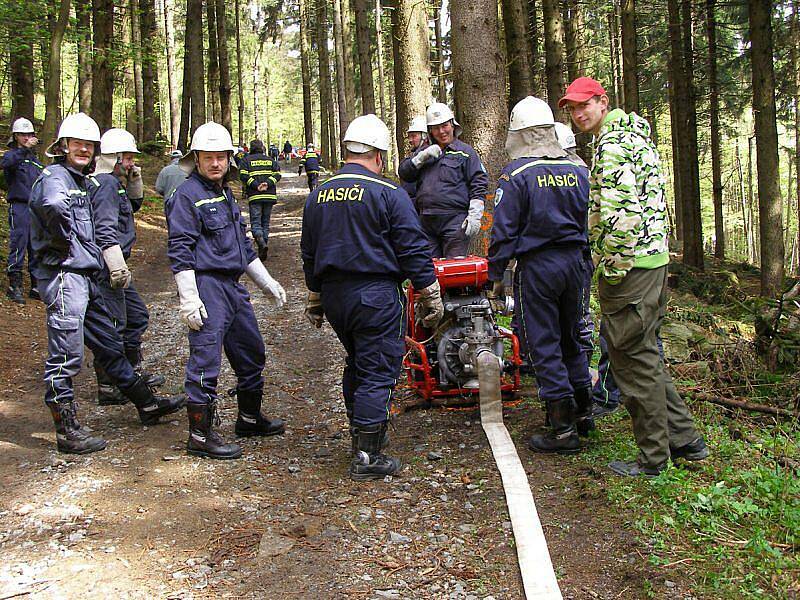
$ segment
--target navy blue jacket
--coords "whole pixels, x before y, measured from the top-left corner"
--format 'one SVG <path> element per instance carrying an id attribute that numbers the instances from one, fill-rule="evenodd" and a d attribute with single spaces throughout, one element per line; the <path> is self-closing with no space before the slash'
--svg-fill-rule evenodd
<path id="1" fill-rule="evenodd" d="M 245 270 L 248 264 L 257 258 L 251 242 L 245 235 L 246 226 L 237 204 L 229 187 L 213 183 L 193 171 L 166 201 L 165 208 L 168 230 L 168 256 L 173 273 L 189 270 L 212 272 L 239 277 Z"/>
<path id="2" fill-rule="evenodd" d="M 41 174 L 32 187 L 29 204 L 31 213 L 31 241 L 38 264 L 34 275 L 43 278 L 57 269 L 80 272 L 90 272 L 99 270 L 103 264 L 101 251 L 95 242 L 92 207 L 87 188 L 85 175 L 60 162 L 43 169 Z"/>
<path id="3" fill-rule="evenodd" d="M 404 281 L 407 277 L 418 290 L 434 283 L 435 276 L 428 243 L 412 205 L 406 193 L 395 184 L 356 164 L 347 164 L 333 177 L 309 194 L 304 209 L 301 242 L 301 250 L 307 288 L 320 293 L 323 279 L 353 276 L 364 276 Z"/>
<path id="4" fill-rule="evenodd" d="M 245 156 L 239 163 L 239 176 L 244 188 L 246 197 L 249 202 L 261 201 L 271 203 L 277 203 L 276 184 L 281 178 L 280 168 L 277 160 L 262 153 L 252 153 Z M 258 186 L 262 183 L 268 183 L 268 189 L 263 192 L 258 190 Z"/>
<path id="5" fill-rule="evenodd" d="M 23 202 L 28 202 L 33 184 L 42 172 L 43 166 L 31 149 L 14 146 L 5 153 L 0 160 L 0 168 L 3 168 L 8 189 L 7 197 L 8 201 Z"/>
<path id="6" fill-rule="evenodd" d="M 129 259 L 136 237 L 133 207 L 124 187 L 116 176 L 110 173 L 104 173 L 89 176 L 87 185 L 93 207 L 96 242 L 102 251 L 119 244 L 125 259 Z"/>
<path id="7" fill-rule="evenodd" d="M 299 165 L 301 170 L 304 167 L 307 174 L 314 173 L 318 173 L 320 169 L 319 156 L 315 151 L 308 151 L 300 161 Z"/>
<path id="8" fill-rule="evenodd" d="M 443 151 L 442 155 L 438 160 L 424 164 L 420 169 L 415 168 L 410 157 L 402 161 L 397 172 L 403 181 L 417 183 L 415 202 L 421 215 L 451 215 L 467 212 L 471 198 L 484 200 L 487 193 L 488 177 L 482 162 L 473 148 L 455 138 Z M 429 146 L 423 143 L 414 155 Z"/>
<path id="9" fill-rule="evenodd" d="M 587 170 L 566 159 L 521 158 L 513 161 L 504 168 L 500 176 L 495 198 L 494 220 L 488 256 L 489 264 L 489 279 L 496 281 L 502 280 L 503 273 L 510 259 L 543 249 L 559 247 L 578 247 L 585 250 L 587 243 L 587 222 L 589 183 Z"/>

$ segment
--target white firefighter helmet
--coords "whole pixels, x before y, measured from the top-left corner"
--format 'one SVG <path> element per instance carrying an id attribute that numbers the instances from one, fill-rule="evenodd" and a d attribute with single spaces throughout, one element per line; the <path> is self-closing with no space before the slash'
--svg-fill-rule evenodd
<path id="1" fill-rule="evenodd" d="M 516 103 L 511 113 L 509 130 L 513 131 L 517 131 L 533 127 L 552 125 L 555 123 L 552 111 L 548 104 L 544 101 L 530 95 Z"/>
<path id="2" fill-rule="evenodd" d="M 407 130 L 407 133 L 411 133 L 414 132 L 426 134 L 428 133 L 427 126 L 426 117 L 419 115 L 412 118 L 411 122 Z"/>
<path id="3" fill-rule="evenodd" d="M 62 155 L 63 151 L 60 148 L 62 140 L 71 138 L 94 142 L 97 147 L 101 139 L 99 127 L 93 119 L 84 113 L 77 113 L 65 117 L 59 128 L 56 141 L 51 144 L 46 151 L 47 156 L 52 157 Z"/>
<path id="4" fill-rule="evenodd" d="M 348 150 L 355 153 L 365 153 L 375 149 L 382 151 L 388 151 L 391 141 L 389 130 L 383 121 L 373 114 L 367 114 L 356 118 L 351 122 L 347 129 L 343 138 L 343 142 Z"/>
<path id="5" fill-rule="evenodd" d="M 452 121 L 454 129 L 454 136 L 458 137 L 463 129 L 457 121 L 451 109 L 445 103 L 434 102 L 427 107 L 426 112 L 426 124 L 427 128 L 445 123 L 449 121 Z"/>
<path id="6" fill-rule="evenodd" d="M 173 149 L 169 154 L 170 157 L 174 159 L 176 158 L 180 158 L 184 155 L 183 154 L 180 150 L 176 149 Z"/>
<path id="7" fill-rule="evenodd" d="M 179 164 L 184 171 L 190 174 L 195 165 L 194 152 L 198 151 L 219 152 L 228 152 L 231 156 L 237 151 L 233 145 L 230 133 L 223 125 L 213 122 L 207 122 L 197 128 L 192 137 L 189 151 L 180 159 Z"/>
<path id="8" fill-rule="evenodd" d="M 113 128 L 108 130 L 102 135 L 100 140 L 101 148 L 101 154 L 139 153 L 134 136 L 126 130 L 118 128 Z"/>
<path id="9" fill-rule="evenodd" d="M 571 149 L 577 146 L 575 134 L 569 126 L 560 122 L 556 122 L 555 127 L 556 135 L 559 143 L 563 149 Z"/>
<path id="10" fill-rule="evenodd" d="M 309 151 L 314 151 L 315 149 L 315 147 L 313 143 L 309 143 L 308 145 L 307 143 L 306 149 Z"/>
<path id="11" fill-rule="evenodd" d="M 13 122 L 12 126 L 11 133 L 35 133 L 34 128 L 32 123 L 28 118 L 20 117 Z"/>

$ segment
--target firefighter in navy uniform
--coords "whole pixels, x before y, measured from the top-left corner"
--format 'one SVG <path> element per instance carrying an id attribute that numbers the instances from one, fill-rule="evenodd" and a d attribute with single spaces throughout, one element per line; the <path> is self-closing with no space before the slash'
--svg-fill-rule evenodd
<path id="1" fill-rule="evenodd" d="M 39 299 L 34 273 L 35 261 L 33 256 L 30 238 L 30 215 L 28 203 L 32 185 L 41 173 L 43 167 L 33 150 L 38 142 L 31 121 L 25 118 L 17 118 L 12 125 L 12 134 L 8 144 L 10 149 L 0 158 L 0 166 L 4 171 L 7 188 L 9 235 L 8 265 L 7 272 L 9 284 L 7 292 L 7 296 L 16 303 L 25 304 L 23 293 L 23 269 L 26 252 L 28 256 L 28 269 L 31 279 L 30 298 Z"/>
<path id="2" fill-rule="evenodd" d="M 251 231 L 257 245 L 259 258 L 263 261 L 268 257 L 268 241 L 271 212 L 277 201 L 276 183 L 281 179 L 279 163 L 276 159 L 265 154 L 264 144 L 261 140 L 255 139 L 250 142 L 250 151 L 239 163 L 239 176 L 244 188 L 249 207 Z"/>
<path id="3" fill-rule="evenodd" d="M 406 133 L 409 151 L 412 156 L 419 148 L 428 143 L 428 134 L 425 116 L 415 116 L 412 119 Z M 408 194 L 417 209 L 416 196 L 417 182 L 400 181 L 403 188 Z"/>
<path id="4" fill-rule="evenodd" d="M 307 197 L 303 217 L 301 251 L 308 293 L 306 316 L 313 325 L 321 327 L 324 317 L 328 319 L 347 352 L 342 384 L 352 439 L 353 455 L 349 473 L 353 480 L 379 479 L 400 471 L 401 461 L 380 452 L 384 446 L 393 389 L 400 374 L 405 347 L 405 309 L 402 282 L 408 278 L 421 295 L 420 313 L 426 326 L 435 327 L 443 313 L 441 297 L 426 239 L 407 194 L 395 184 L 380 176 L 390 142 L 389 129 L 374 114 L 354 118 L 344 135 L 345 161 L 344 167 Z"/>
<path id="5" fill-rule="evenodd" d="M 155 424 L 161 416 L 177 412 L 186 400 L 182 397 L 155 397 L 144 378 L 137 375 L 125 355 L 122 340 L 107 312 L 95 278 L 103 263 L 103 253 L 96 243 L 92 207 L 86 184 L 86 173 L 92 169 L 100 135 L 98 125 L 84 113 L 78 113 L 65 118 L 59 129 L 58 138 L 48 149 L 48 155 L 55 158 L 55 163 L 43 170 L 33 187 L 30 200 L 32 245 L 37 259 L 35 274 L 39 291 L 46 308 L 48 352 L 44 370 L 45 402 L 52 414 L 56 429 L 57 448 L 60 452 L 84 454 L 104 449 L 107 443 L 79 423 L 72 379 L 80 372 L 85 343 L 125 396 L 136 406 L 141 422 L 145 425 Z"/>
<path id="6" fill-rule="evenodd" d="M 488 183 L 488 177 L 479 157 L 473 148 L 457 138 L 462 130 L 449 107 L 441 103 L 433 103 L 426 109 L 426 124 L 431 143 L 420 147 L 412 157 L 404 159 L 399 166 L 398 173 L 402 181 L 417 184 L 415 201 L 419 210 L 422 226 L 430 242 L 433 256 L 450 258 L 467 255 L 470 241 L 480 229 Z"/>
<path id="7" fill-rule="evenodd" d="M 532 450 L 540 452 L 574 453 L 580 451 L 579 432 L 586 435 L 594 426 L 591 416 L 591 381 L 587 357 L 579 338 L 586 281 L 587 215 L 588 175 L 586 169 L 573 163 L 557 141 L 552 111 L 544 101 L 529 96 L 518 103 L 512 111 L 506 150 L 513 161 L 502 170 L 495 199 L 494 221 L 489 252 L 489 279 L 495 282 L 491 296 L 498 298 L 504 295 L 502 279 L 505 268 L 512 257 L 517 259 L 520 313 L 524 335 L 535 371 L 540 397 L 546 402 L 548 418 L 552 429 L 547 435 L 534 435 L 528 443 Z"/>
<path id="8" fill-rule="evenodd" d="M 140 167 L 136 166 L 134 157 L 138 150 L 133 135 L 123 129 L 111 128 L 103 134 L 100 141 L 100 155 L 93 174 L 89 176 L 87 186 L 92 203 L 96 241 L 103 254 L 104 264 L 97 277 L 98 287 L 109 314 L 112 318 L 123 341 L 126 356 L 136 372 L 144 377 L 151 388 L 163 385 L 167 379 L 162 375 L 155 375 L 141 371 L 142 354 L 141 350 L 142 338 L 149 325 L 149 313 L 143 300 L 134 287 L 128 263 L 136 237 L 134 214 L 141 206 L 143 198 L 143 185 Z M 125 404 L 126 399 L 114 385 L 97 360 L 94 365 L 98 381 L 98 404 Z"/>
<path id="9" fill-rule="evenodd" d="M 181 319 L 188 327 L 190 354 L 186 369 L 185 389 L 188 396 L 189 437 L 186 448 L 189 454 L 218 459 L 232 459 L 241 457 L 242 449 L 237 443 L 226 443 L 213 427 L 219 424 L 216 411 L 218 379 L 223 349 L 237 377 L 236 395 L 239 409 L 235 429 L 237 436 L 269 436 L 283 433 L 285 424 L 279 419 L 269 419 L 261 413 L 265 349 L 248 291 L 239 279 L 244 272 L 279 307 L 286 301 L 285 291 L 270 275 L 258 257 L 246 235 L 246 225 L 230 188 L 225 180 L 234 150 L 229 132 L 220 124 L 209 122 L 199 127 L 193 135 L 190 150 L 180 161 L 189 176 L 165 203 L 168 232 L 168 255 L 179 293 Z"/>
<path id="10" fill-rule="evenodd" d="M 298 175 L 300 175 L 304 168 L 307 175 L 308 186 L 310 191 L 314 190 L 318 183 L 320 168 L 319 156 L 316 152 L 313 144 L 308 144 L 306 154 L 301 158 L 298 169 Z"/>

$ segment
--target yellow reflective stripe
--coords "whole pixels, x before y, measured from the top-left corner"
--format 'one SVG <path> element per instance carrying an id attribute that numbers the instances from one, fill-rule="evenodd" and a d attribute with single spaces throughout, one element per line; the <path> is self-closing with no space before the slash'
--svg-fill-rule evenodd
<path id="1" fill-rule="evenodd" d="M 246 181 L 247 185 L 252 185 L 252 184 L 255 180 L 252 176 Z"/>
<path id="2" fill-rule="evenodd" d="M 567 160 L 537 160 L 526 164 L 519 167 L 511 173 L 512 177 L 525 170 L 531 167 L 541 165 L 562 165 L 577 166 L 574 162 Z"/>
<path id="3" fill-rule="evenodd" d="M 277 200 L 277 194 L 253 194 L 255 195 L 248 196 L 247 200 L 250 202 L 258 200 L 268 199 L 271 200 Z"/>
<path id="4" fill-rule="evenodd" d="M 249 171 L 245 169 L 241 168 L 239 170 L 240 174 L 244 175 L 248 175 L 249 173 Z"/>
<path id="5" fill-rule="evenodd" d="M 100 183 L 99 182 L 93 174 L 92 176 L 91 174 L 90 179 L 97 187 L 100 187 Z"/>
<path id="6" fill-rule="evenodd" d="M 391 189 L 396 190 L 397 186 L 385 181 L 379 179 L 357 174 L 340 174 L 329 178 L 324 185 L 327 185 L 327 183 L 335 180 L 344 179 L 358 179 L 375 182 L 390 188 Z"/>
<path id="7" fill-rule="evenodd" d="M 194 205 L 198 207 L 208 204 L 220 202 L 224 202 L 226 200 L 225 196 L 220 196 L 218 197 L 205 199 L 195 202 Z"/>
<path id="8" fill-rule="evenodd" d="M 449 150 L 445 151 L 446 156 L 447 155 L 460 155 L 469 158 L 470 156 L 469 154 L 462 151 L 454 151 Z"/>

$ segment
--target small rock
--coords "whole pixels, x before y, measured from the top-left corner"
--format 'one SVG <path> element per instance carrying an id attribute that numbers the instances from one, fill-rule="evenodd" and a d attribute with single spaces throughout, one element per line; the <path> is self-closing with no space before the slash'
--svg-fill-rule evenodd
<path id="1" fill-rule="evenodd" d="M 28 514 L 32 511 L 34 510 L 34 506 L 31 504 L 25 504 L 15 510 L 16 514 L 23 516 Z"/>
<path id="2" fill-rule="evenodd" d="M 288 467 L 288 471 L 293 474 L 296 473 L 300 472 L 301 468 L 297 465 L 289 465 Z"/>
<path id="3" fill-rule="evenodd" d="M 294 539 L 284 536 L 275 534 L 270 531 L 266 531 L 262 536 L 259 545 L 258 558 L 269 558 L 281 555 L 291 550 L 295 543 Z"/>
<path id="4" fill-rule="evenodd" d="M 427 459 L 431 461 L 437 461 L 443 459 L 443 454 L 440 452 L 434 451 L 430 451 L 427 455 Z"/>
<path id="5" fill-rule="evenodd" d="M 178 460 L 182 457 L 179 455 L 166 455 L 162 457 L 163 462 L 164 461 L 171 461 Z"/>
<path id="6" fill-rule="evenodd" d="M 473 504 L 471 502 L 467 501 L 464 506 L 465 510 L 473 510 L 474 508 Z"/>
<path id="7" fill-rule="evenodd" d="M 665 580 L 664 583 L 665 587 L 669 588 L 673 588 L 677 585 L 675 583 L 669 580 Z"/>
<path id="8" fill-rule="evenodd" d="M 379 598 L 396 599 L 400 599 L 401 597 L 399 590 L 394 589 L 387 590 L 375 590 L 375 596 Z"/>
<path id="9" fill-rule="evenodd" d="M 463 524 L 458 526 L 459 531 L 463 533 L 470 533 L 474 532 L 476 528 L 475 525 L 469 524 Z"/>
<path id="10" fill-rule="evenodd" d="M 407 536 L 400 534 L 396 532 L 390 532 L 390 543 L 401 543 L 403 544 L 411 542 L 411 538 Z"/>

